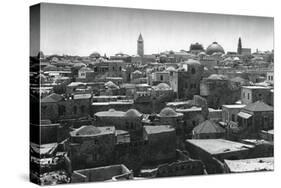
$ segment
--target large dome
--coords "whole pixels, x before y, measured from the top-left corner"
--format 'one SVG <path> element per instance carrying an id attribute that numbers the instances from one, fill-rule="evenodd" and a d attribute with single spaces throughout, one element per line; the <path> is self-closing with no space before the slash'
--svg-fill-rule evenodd
<path id="1" fill-rule="evenodd" d="M 206 52 L 208 55 L 212 55 L 214 53 L 220 53 L 224 54 L 225 53 L 223 47 L 216 42 L 213 42 L 212 44 L 207 47 Z"/>

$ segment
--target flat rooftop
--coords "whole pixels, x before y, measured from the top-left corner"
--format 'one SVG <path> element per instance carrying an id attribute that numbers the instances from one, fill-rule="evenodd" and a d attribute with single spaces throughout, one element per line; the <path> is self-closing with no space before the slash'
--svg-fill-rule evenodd
<path id="1" fill-rule="evenodd" d="M 120 100 L 118 101 L 101 102 L 94 102 L 93 101 L 92 106 L 98 106 L 113 105 L 125 105 L 134 104 L 134 101 L 132 100 Z"/>
<path id="2" fill-rule="evenodd" d="M 188 139 L 185 141 L 191 144 L 204 150 L 212 155 L 214 155 L 224 153 L 239 151 L 243 150 L 247 150 L 254 147 L 253 145 L 236 142 L 223 139 Z"/>
<path id="3" fill-rule="evenodd" d="M 247 172 L 266 171 L 273 171 L 274 169 L 274 158 L 272 157 L 269 157 L 265 158 L 255 158 L 251 159 L 233 160 L 224 160 L 225 163 L 228 167 L 230 171 L 231 172 L 236 173 Z"/>
<path id="4" fill-rule="evenodd" d="M 145 131 L 149 134 L 154 134 L 166 132 L 171 132 L 175 131 L 175 129 L 168 125 L 157 125 L 153 126 L 144 126 Z"/>
<path id="5" fill-rule="evenodd" d="M 122 179 L 123 176 L 130 175 L 131 173 L 125 165 L 121 164 L 119 165 L 114 165 L 101 167 L 89 169 L 78 170 L 74 171 L 73 176 L 79 177 L 80 178 L 76 178 L 81 180 L 83 179 L 87 181 L 87 182 L 104 181 L 112 180 L 111 181 L 115 180 Z M 80 181 L 75 181 L 78 182 Z"/>
<path id="6" fill-rule="evenodd" d="M 272 87 L 264 86 L 242 86 L 242 88 L 251 89 L 272 89 Z"/>
<path id="7" fill-rule="evenodd" d="M 241 104 L 234 104 L 230 105 L 222 105 L 223 107 L 228 108 L 236 108 L 241 109 L 239 108 L 243 108 L 247 105 Z"/>

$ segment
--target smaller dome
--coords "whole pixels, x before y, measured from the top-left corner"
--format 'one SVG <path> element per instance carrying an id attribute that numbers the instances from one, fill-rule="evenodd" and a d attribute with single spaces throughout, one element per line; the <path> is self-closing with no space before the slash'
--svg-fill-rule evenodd
<path id="1" fill-rule="evenodd" d="M 100 54 L 97 52 L 92 52 L 94 53 L 90 54 L 90 57 L 93 58 L 100 58 Z"/>
<path id="2" fill-rule="evenodd" d="M 101 133 L 101 130 L 94 126 L 90 125 L 91 126 L 85 126 L 79 129 L 76 133 L 77 136 L 88 136 L 97 134 Z"/>
<path id="3" fill-rule="evenodd" d="M 105 83 L 105 87 L 113 89 L 120 88 L 118 86 L 111 81 L 109 81 Z"/>
<path id="4" fill-rule="evenodd" d="M 202 51 L 203 52 L 201 52 L 197 55 L 202 55 L 200 56 L 206 55 L 206 53 Z"/>
<path id="5" fill-rule="evenodd" d="M 185 64 L 192 65 L 201 65 L 201 63 L 197 60 L 192 59 L 188 59 L 188 60 L 184 62 Z"/>
<path id="6" fill-rule="evenodd" d="M 115 109 L 112 108 L 107 111 L 109 112 L 115 112 Z"/>
<path id="7" fill-rule="evenodd" d="M 48 65 L 42 69 L 45 71 L 54 71 L 59 70 L 57 69 L 59 68 L 54 65 Z"/>
<path id="8" fill-rule="evenodd" d="M 168 66 L 170 67 L 166 68 L 167 71 L 175 71 L 176 69 L 172 66 Z"/>
<path id="9" fill-rule="evenodd" d="M 142 74 L 142 72 L 138 70 L 137 70 L 132 73 L 134 74 Z"/>
<path id="10" fill-rule="evenodd" d="M 75 68 L 80 69 L 82 67 L 86 67 L 86 64 L 82 63 L 76 63 L 72 66 Z"/>
<path id="11" fill-rule="evenodd" d="M 235 61 L 239 61 L 241 59 L 238 57 L 234 57 L 233 61 L 234 60 Z"/>
<path id="12" fill-rule="evenodd" d="M 158 84 L 155 88 L 155 89 L 160 90 L 169 90 L 172 88 L 166 83 L 162 83 Z"/>
<path id="13" fill-rule="evenodd" d="M 227 78 L 225 76 L 217 74 L 213 74 L 209 76 L 208 79 L 211 80 L 226 80 Z"/>
<path id="14" fill-rule="evenodd" d="M 204 49 L 201 43 L 200 45 L 198 42 L 195 43 L 190 45 L 190 51 L 196 51 L 200 50 L 203 51 Z"/>
<path id="15" fill-rule="evenodd" d="M 142 115 L 138 110 L 134 109 L 130 109 L 125 113 L 125 117 L 141 117 Z"/>
<path id="16" fill-rule="evenodd" d="M 160 117 L 177 117 L 181 115 L 182 115 L 182 114 L 175 112 L 172 108 L 168 107 L 167 107 L 163 109 L 162 109 L 160 113 L 159 114 Z"/>

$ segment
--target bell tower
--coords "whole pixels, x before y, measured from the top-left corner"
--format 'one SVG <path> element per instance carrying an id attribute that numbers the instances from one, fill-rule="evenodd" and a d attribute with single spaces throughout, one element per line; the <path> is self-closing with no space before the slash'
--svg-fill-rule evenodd
<path id="1" fill-rule="evenodd" d="M 143 57 L 144 53 L 144 42 L 141 34 L 140 34 L 138 39 L 137 42 L 137 54 L 141 57 Z"/>

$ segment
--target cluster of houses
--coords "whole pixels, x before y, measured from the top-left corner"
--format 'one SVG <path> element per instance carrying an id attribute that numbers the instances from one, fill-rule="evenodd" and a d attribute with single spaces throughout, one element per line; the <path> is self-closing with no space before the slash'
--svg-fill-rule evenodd
<path id="1" fill-rule="evenodd" d="M 141 35 L 138 41 L 138 55 L 132 56 L 120 53 L 110 57 L 102 56 L 96 51 L 87 57 L 50 55 L 45 57 L 42 52 L 36 57 L 31 58 L 31 104 L 40 106 L 40 121 L 31 118 L 31 132 L 40 134 L 32 134 L 30 147 L 31 153 L 31 180 L 44 185 L 77 182 L 110 181 L 129 179 L 227 173 L 273 170 L 273 119 L 274 115 L 273 104 L 273 61 L 269 52 L 263 53 L 259 52 L 251 53 L 247 48 L 237 53 L 231 52 L 225 53 L 223 48 L 216 42 L 212 43 L 206 50 L 199 43 L 191 44 L 189 51 L 175 52 L 171 51 L 149 55 L 143 54 L 143 39 Z"/>

